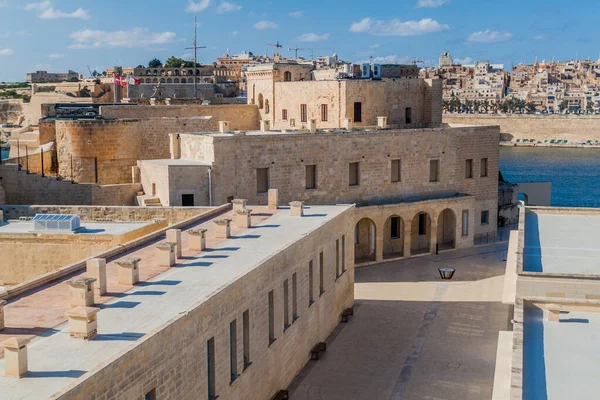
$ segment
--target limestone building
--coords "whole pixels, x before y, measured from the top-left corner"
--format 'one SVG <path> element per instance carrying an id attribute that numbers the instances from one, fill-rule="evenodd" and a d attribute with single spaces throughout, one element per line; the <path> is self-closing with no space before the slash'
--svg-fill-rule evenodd
<path id="1" fill-rule="evenodd" d="M 80 74 L 74 71 L 70 70 L 66 73 L 49 73 L 46 71 L 38 71 L 26 74 L 26 81 L 29 83 L 36 83 L 59 82 L 68 81 L 74 79 L 80 79 Z"/>
<path id="2" fill-rule="evenodd" d="M 358 127 L 377 126 L 377 117 L 386 117 L 388 126 L 400 128 L 419 128 L 440 126 L 441 120 L 441 80 L 407 79 L 401 77 L 403 69 L 390 70 L 390 76 L 399 73 L 399 78 L 385 78 L 371 65 L 365 64 L 369 71 L 365 78 L 318 80 L 312 80 L 312 65 L 282 62 L 249 67 L 247 71 L 248 103 L 258 106 L 261 119 L 269 122 L 271 129 L 299 129 L 308 127 L 308 121 L 315 119 L 317 128 L 334 129 L 347 126 L 347 121 Z"/>

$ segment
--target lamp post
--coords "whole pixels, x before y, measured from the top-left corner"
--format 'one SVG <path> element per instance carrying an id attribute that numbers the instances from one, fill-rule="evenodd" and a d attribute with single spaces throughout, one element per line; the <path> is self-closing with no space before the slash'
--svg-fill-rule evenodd
<path id="1" fill-rule="evenodd" d="M 443 267 L 438 269 L 440 276 L 442 280 L 450 280 L 453 278 L 455 271 L 455 269 L 450 267 Z"/>

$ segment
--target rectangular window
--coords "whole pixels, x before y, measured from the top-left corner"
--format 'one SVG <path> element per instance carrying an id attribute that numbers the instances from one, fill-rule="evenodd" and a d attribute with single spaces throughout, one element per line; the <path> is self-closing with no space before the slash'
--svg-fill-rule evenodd
<path id="1" fill-rule="evenodd" d="M 306 104 L 302 104 L 300 105 L 301 111 L 300 109 L 301 118 L 301 122 L 307 122 L 307 106 Z"/>
<path id="2" fill-rule="evenodd" d="M 269 347 L 275 340 L 274 317 L 274 292 L 270 291 L 268 295 L 268 307 L 269 329 Z"/>
<path id="3" fill-rule="evenodd" d="M 246 310 L 243 314 L 242 322 L 243 328 L 242 326 L 243 336 L 243 346 L 244 370 L 251 365 L 250 356 L 250 327 L 249 314 L 249 310 Z"/>
<path id="4" fill-rule="evenodd" d="M 320 297 L 324 292 L 324 259 L 323 252 L 320 252 L 319 259 L 319 270 L 320 286 L 319 284 L 320 290 Z"/>
<path id="5" fill-rule="evenodd" d="M 321 107 L 321 121 L 328 121 L 328 105 L 326 104 L 322 104 Z"/>
<path id="6" fill-rule="evenodd" d="M 297 295 L 297 275 L 295 272 L 292 276 L 292 323 L 298 319 Z"/>
<path id="7" fill-rule="evenodd" d="M 362 103 L 360 102 L 355 102 L 354 105 L 354 122 L 359 123 L 363 122 L 362 121 Z"/>
<path id="8" fill-rule="evenodd" d="M 207 371 L 208 393 L 208 399 L 212 400 L 216 398 L 215 373 L 215 348 L 214 337 L 207 341 Z"/>
<path id="9" fill-rule="evenodd" d="M 419 215 L 419 222 L 418 220 L 419 226 L 419 235 L 422 236 L 427 234 L 427 214 L 422 213 L 420 214 Z"/>
<path id="10" fill-rule="evenodd" d="M 257 193 L 259 194 L 263 193 L 267 193 L 269 189 L 269 168 L 259 168 L 255 171 L 257 171 Z"/>
<path id="11" fill-rule="evenodd" d="M 465 178 L 468 179 L 473 178 L 473 160 L 471 159 L 467 159 L 465 165 Z"/>
<path id="12" fill-rule="evenodd" d="M 231 383 L 239 376 L 237 372 L 237 321 L 235 320 L 230 323 L 230 367 Z"/>
<path id="13" fill-rule="evenodd" d="M 289 293 L 288 280 L 286 279 L 283 284 L 284 300 L 283 308 L 284 318 L 284 332 L 290 326 L 289 319 Z"/>
<path id="14" fill-rule="evenodd" d="M 284 121 L 288 119 L 288 113 L 287 109 L 283 109 L 282 112 L 282 120 L 284 120 Z"/>
<path id="15" fill-rule="evenodd" d="M 346 270 L 345 259 L 345 235 L 342 235 L 342 247 L 341 251 L 342 265 L 342 272 L 343 274 Z"/>
<path id="16" fill-rule="evenodd" d="M 462 236 L 468 236 L 469 232 L 468 228 L 469 222 L 469 212 L 468 210 L 464 210 L 462 214 Z"/>
<path id="17" fill-rule="evenodd" d="M 391 239 L 399 239 L 400 237 L 400 217 L 391 217 L 390 221 L 391 223 L 391 231 L 390 235 Z"/>
<path id="18" fill-rule="evenodd" d="M 412 122 L 412 108 L 410 107 L 406 107 L 405 110 L 405 123 L 407 124 L 411 124 Z"/>
<path id="19" fill-rule="evenodd" d="M 401 181 L 401 160 L 392 160 L 391 163 L 391 182 L 395 183 Z"/>
<path id="20" fill-rule="evenodd" d="M 336 250 L 336 277 L 337 279 L 340 275 L 340 258 L 339 254 L 340 248 L 340 242 L 338 238 L 336 241 Z"/>
<path id="21" fill-rule="evenodd" d="M 435 159 L 436 160 L 430 160 L 430 182 L 439 182 L 439 160 Z"/>
<path id="22" fill-rule="evenodd" d="M 306 181 L 306 189 L 309 190 L 316 189 L 317 187 L 317 169 L 316 165 L 307 165 L 305 169 Z"/>
<path id="23" fill-rule="evenodd" d="M 359 164 L 361 163 L 356 162 L 354 163 L 350 163 L 349 166 L 349 186 L 359 186 L 360 180 L 359 176 L 360 172 L 360 169 Z"/>
<path id="24" fill-rule="evenodd" d="M 296 125 L 295 123 L 295 119 L 290 119 L 290 125 L 291 127 L 295 127 Z"/>
<path id="25" fill-rule="evenodd" d="M 481 171 L 480 176 L 483 177 L 487 177 L 488 175 L 488 158 L 482 158 L 481 161 Z"/>
<path id="26" fill-rule="evenodd" d="M 309 263 L 309 308 L 314 302 L 314 275 L 313 266 L 313 262 L 312 259 Z"/>
<path id="27" fill-rule="evenodd" d="M 489 223 L 489 211 L 482 211 L 481 214 L 481 225 L 488 225 Z"/>

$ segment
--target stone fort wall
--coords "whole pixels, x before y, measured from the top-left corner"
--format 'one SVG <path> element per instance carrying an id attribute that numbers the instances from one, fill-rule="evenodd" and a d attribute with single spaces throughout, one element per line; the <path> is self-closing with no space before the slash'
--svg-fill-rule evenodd
<path id="1" fill-rule="evenodd" d="M 190 106 L 186 105 L 160 106 L 101 106 L 101 115 L 106 118 L 124 118 L 143 119 L 164 117 L 171 118 L 211 117 L 216 121 L 230 121 L 230 130 L 255 130 L 259 129 L 259 118 L 258 107 L 251 105 L 218 105 L 204 106 L 200 105 Z"/>
<path id="2" fill-rule="evenodd" d="M 17 124 L 21 118 L 24 114 L 24 105 L 22 100 L 12 100 L 0 100 L 0 123 L 6 123 Z"/>
<path id="3" fill-rule="evenodd" d="M 338 324 L 341 312 L 354 304 L 354 270 L 352 242 L 354 227 L 354 209 L 350 208 L 292 245 L 267 259 L 259 266 L 226 287 L 201 304 L 139 340 L 130 348 L 89 372 L 78 382 L 56 394 L 55 399 L 88 400 L 138 399 L 154 389 L 158 399 L 170 400 L 197 399 L 208 394 L 207 363 L 207 341 L 214 337 L 216 394 L 222 399 L 269 400 L 278 390 L 286 388 L 310 359 L 310 351 L 316 343 L 324 341 Z M 298 291 L 298 318 L 284 333 L 283 324 L 283 283 L 286 279 L 291 282 L 293 273 L 297 273 Z M 241 376 L 231 383 L 230 371 L 230 323 L 236 320 L 237 368 Z M 249 310 L 250 338 L 249 355 L 251 364 L 244 370 L 242 346 L 242 314 Z M 344 255 L 347 271 L 336 280 L 336 239 L 341 239 L 343 234 L 346 243 Z M 274 291 L 274 310 L 275 342 L 269 345 L 268 294 Z M 319 257 L 321 251 L 324 257 L 324 293 L 318 295 Z M 309 264 L 313 262 L 315 303 L 309 306 Z"/>
<path id="4" fill-rule="evenodd" d="M 452 124 L 482 125 L 486 126 L 493 125 L 500 126 L 501 141 L 511 141 L 516 142 L 517 139 L 532 139 L 537 141 L 566 140 L 570 142 L 593 141 L 600 140 L 600 116 L 593 115 L 489 115 L 443 114 L 443 123 Z"/>
<path id="5" fill-rule="evenodd" d="M 69 181 L 58 180 L 53 177 L 45 177 L 35 174 L 28 174 L 24 171 L 18 171 L 18 166 L 14 164 L 0 165 L 0 185 L 4 188 L 6 204 L 43 204 L 76 205 L 84 204 L 89 205 L 134 205 L 136 192 L 143 190 L 141 184 L 104 185 L 88 184 L 73 184 Z"/>

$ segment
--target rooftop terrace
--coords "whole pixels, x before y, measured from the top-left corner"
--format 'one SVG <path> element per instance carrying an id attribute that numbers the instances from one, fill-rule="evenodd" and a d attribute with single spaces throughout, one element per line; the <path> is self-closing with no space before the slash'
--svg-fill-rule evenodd
<path id="1" fill-rule="evenodd" d="M 215 225 L 211 219 L 183 230 L 200 227 L 207 229 L 207 250 L 200 252 L 188 250 L 187 235 L 183 235 L 183 256 L 173 268 L 157 267 L 155 245 L 165 240 L 154 241 L 116 258 L 107 260 L 107 296 L 95 300 L 101 310 L 98 316 L 98 336 L 89 341 L 69 339 L 69 330 L 63 314 L 69 309 L 69 288 L 66 282 L 72 276 L 37 289 L 19 298 L 11 299 L 5 309 L 6 329 L 0 332 L 0 342 L 12 337 L 34 338 L 28 347 L 29 373 L 21 379 L 0 376 L 0 391 L 5 399 L 32 399 L 47 398 L 121 352 L 135 346 L 135 342 L 182 314 L 197 307 L 226 287 L 259 266 L 265 261 L 328 221 L 342 214 L 353 206 L 313 206 L 305 210 L 305 218 L 291 217 L 289 209 L 271 210 L 253 206 L 252 228 L 245 230 L 232 226 L 232 238 L 224 240 L 215 238 Z M 118 285 L 115 262 L 126 257 L 140 258 L 140 281 L 135 287 Z M 0 371 L 4 371 L 5 364 L 3 358 L 0 362 Z M 229 212 L 219 217 L 230 217 L 233 213 Z"/>

